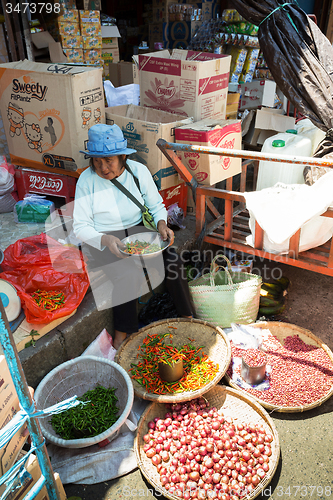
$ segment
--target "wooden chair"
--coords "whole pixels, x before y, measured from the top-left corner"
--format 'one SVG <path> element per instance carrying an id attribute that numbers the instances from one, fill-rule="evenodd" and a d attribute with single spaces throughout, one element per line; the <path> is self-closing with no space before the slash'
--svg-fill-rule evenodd
<path id="1" fill-rule="evenodd" d="M 255 190 L 259 161 L 264 160 L 276 162 L 288 162 L 292 164 L 314 165 L 333 168 L 333 160 L 329 161 L 321 158 L 295 157 L 287 155 L 273 156 L 272 154 L 242 150 L 230 150 L 219 148 L 211 148 L 172 143 L 159 139 L 156 144 L 175 168 L 181 177 L 192 189 L 196 205 L 196 237 L 202 236 L 202 241 L 226 248 L 267 259 L 328 275 L 333 277 L 333 243 L 332 238 L 323 245 L 303 252 L 299 252 L 300 229 L 290 238 L 288 254 L 284 255 L 270 253 L 263 249 L 264 232 L 256 221 L 254 248 L 246 243 L 246 237 L 250 234 L 248 210 L 246 210 L 244 192 L 246 187 L 248 166 L 252 163 L 254 171 L 252 189 Z M 232 191 L 233 178 L 226 179 L 226 189 L 224 190 L 198 184 L 195 179 L 176 154 L 177 151 L 188 151 L 242 158 L 242 168 L 239 191 Z M 210 199 L 211 197 L 223 199 L 225 203 L 224 214 L 220 214 Z M 207 209 L 215 220 L 205 226 Z M 327 217 L 333 217 L 333 210 L 327 210 L 320 216 Z"/>

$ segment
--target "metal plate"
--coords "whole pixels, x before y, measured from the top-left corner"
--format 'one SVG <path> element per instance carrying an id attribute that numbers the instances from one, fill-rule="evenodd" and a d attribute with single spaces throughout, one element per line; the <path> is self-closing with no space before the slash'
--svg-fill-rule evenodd
<path id="1" fill-rule="evenodd" d="M 145 259 L 158 256 L 167 248 L 169 247 L 171 243 L 170 240 L 164 241 L 159 233 L 155 232 L 144 232 L 140 233 L 137 233 L 120 240 L 125 244 L 133 242 L 137 240 L 141 242 L 147 242 L 151 244 L 158 244 L 161 248 L 161 250 L 151 253 L 144 254 L 138 255 L 129 254 L 126 252 L 120 249 L 120 253 L 125 256 L 129 257 L 129 256 L 138 258 L 143 257 Z"/>

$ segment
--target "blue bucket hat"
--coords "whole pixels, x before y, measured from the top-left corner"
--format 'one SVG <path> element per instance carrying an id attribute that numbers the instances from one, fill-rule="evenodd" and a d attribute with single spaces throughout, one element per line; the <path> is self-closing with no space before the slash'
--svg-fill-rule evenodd
<path id="1" fill-rule="evenodd" d="M 127 141 L 124 137 L 122 132 L 119 126 L 115 124 L 111 125 L 101 124 L 96 124 L 91 127 L 88 132 L 88 141 L 85 141 L 86 151 L 79 151 L 89 157 L 105 157 L 121 155 L 129 155 L 137 151 L 127 147 Z"/>

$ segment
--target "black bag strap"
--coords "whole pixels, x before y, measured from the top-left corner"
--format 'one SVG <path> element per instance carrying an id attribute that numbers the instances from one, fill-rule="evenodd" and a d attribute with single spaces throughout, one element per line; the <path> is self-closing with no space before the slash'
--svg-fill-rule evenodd
<path id="1" fill-rule="evenodd" d="M 139 202 L 130 191 L 129 191 L 116 179 L 111 179 L 110 181 L 121 191 L 133 202 L 139 207 L 143 214 L 147 211 L 146 207 Z M 129 166 L 126 163 L 125 167 L 128 172 L 133 176 L 135 183 L 137 186 L 141 194 L 141 192 L 139 182 L 137 178 L 132 172 Z"/>

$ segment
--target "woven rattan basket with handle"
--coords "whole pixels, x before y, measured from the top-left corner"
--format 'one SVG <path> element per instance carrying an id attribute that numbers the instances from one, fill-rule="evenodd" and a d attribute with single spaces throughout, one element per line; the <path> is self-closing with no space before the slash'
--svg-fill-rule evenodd
<path id="1" fill-rule="evenodd" d="M 223 328 L 230 327 L 232 323 L 249 324 L 256 320 L 259 308 L 260 295 L 260 291 L 262 280 L 261 276 L 254 274 L 243 272 L 233 272 L 231 266 L 230 262 L 226 256 L 222 255 L 216 255 L 211 263 L 210 272 L 203 275 L 197 279 L 189 282 L 189 287 L 191 295 L 195 308 L 197 317 L 210 322 L 215 325 Z M 227 263 L 227 268 L 219 268 L 216 261 L 223 258 Z"/>
<path id="2" fill-rule="evenodd" d="M 138 349 L 148 334 L 159 334 L 167 332 L 171 332 L 173 336 L 173 344 L 177 347 L 181 346 L 189 342 L 189 338 L 193 339 L 199 345 L 204 345 L 204 351 L 213 362 L 219 364 L 219 370 L 213 380 L 212 380 L 199 390 L 185 392 L 174 394 L 161 394 L 147 393 L 146 389 L 133 379 L 134 394 L 144 399 L 166 403 L 182 401 L 193 399 L 202 395 L 210 389 L 215 386 L 225 373 L 229 365 L 231 358 L 231 350 L 229 341 L 226 335 L 221 329 L 202 320 L 182 318 L 163 320 L 151 324 L 143 328 L 137 333 L 126 339 L 117 352 L 115 362 L 119 363 L 128 374 L 132 363 L 138 363 L 137 357 Z"/>
<path id="3" fill-rule="evenodd" d="M 333 353 L 323 342 L 310 331 L 304 328 L 292 324 L 280 322 L 259 322 L 248 326 L 259 328 L 269 329 L 272 334 L 283 344 L 285 338 L 291 335 L 298 335 L 303 342 L 323 349 L 332 361 L 332 372 L 333 370 Z M 331 397 L 333 393 L 333 382 L 330 390 L 323 397 L 318 400 L 302 406 L 297 406 L 291 407 L 271 404 L 263 400 L 258 396 L 250 395 L 266 409 L 286 413 L 301 412 L 309 410 L 321 405 Z M 225 377 L 230 386 L 247 394 L 246 390 L 243 389 L 233 382 L 228 373 L 226 373 Z"/>
<path id="4" fill-rule="evenodd" d="M 280 453 L 280 448 L 278 435 L 274 424 L 272 420 L 264 409 L 250 397 L 245 394 L 225 386 L 217 385 L 203 396 L 209 403 L 211 407 L 215 406 L 218 410 L 222 409 L 224 416 L 230 416 L 235 423 L 251 422 L 263 425 L 267 433 L 272 434 L 273 438 L 271 445 L 272 454 L 269 462 L 270 468 L 265 477 L 253 491 L 246 496 L 246 500 L 252 500 L 264 490 L 270 482 L 276 470 L 278 464 Z M 179 500 L 179 496 L 170 493 L 161 485 L 156 467 L 152 463 L 143 450 L 144 442 L 143 437 L 148 431 L 148 422 L 157 417 L 162 419 L 167 411 L 165 405 L 157 403 L 152 403 L 144 412 L 141 417 L 138 425 L 137 434 L 135 438 L 134 445 L 138 465 L 142 473 L 152 486 L 165 497 L 174 500 Z"/>

